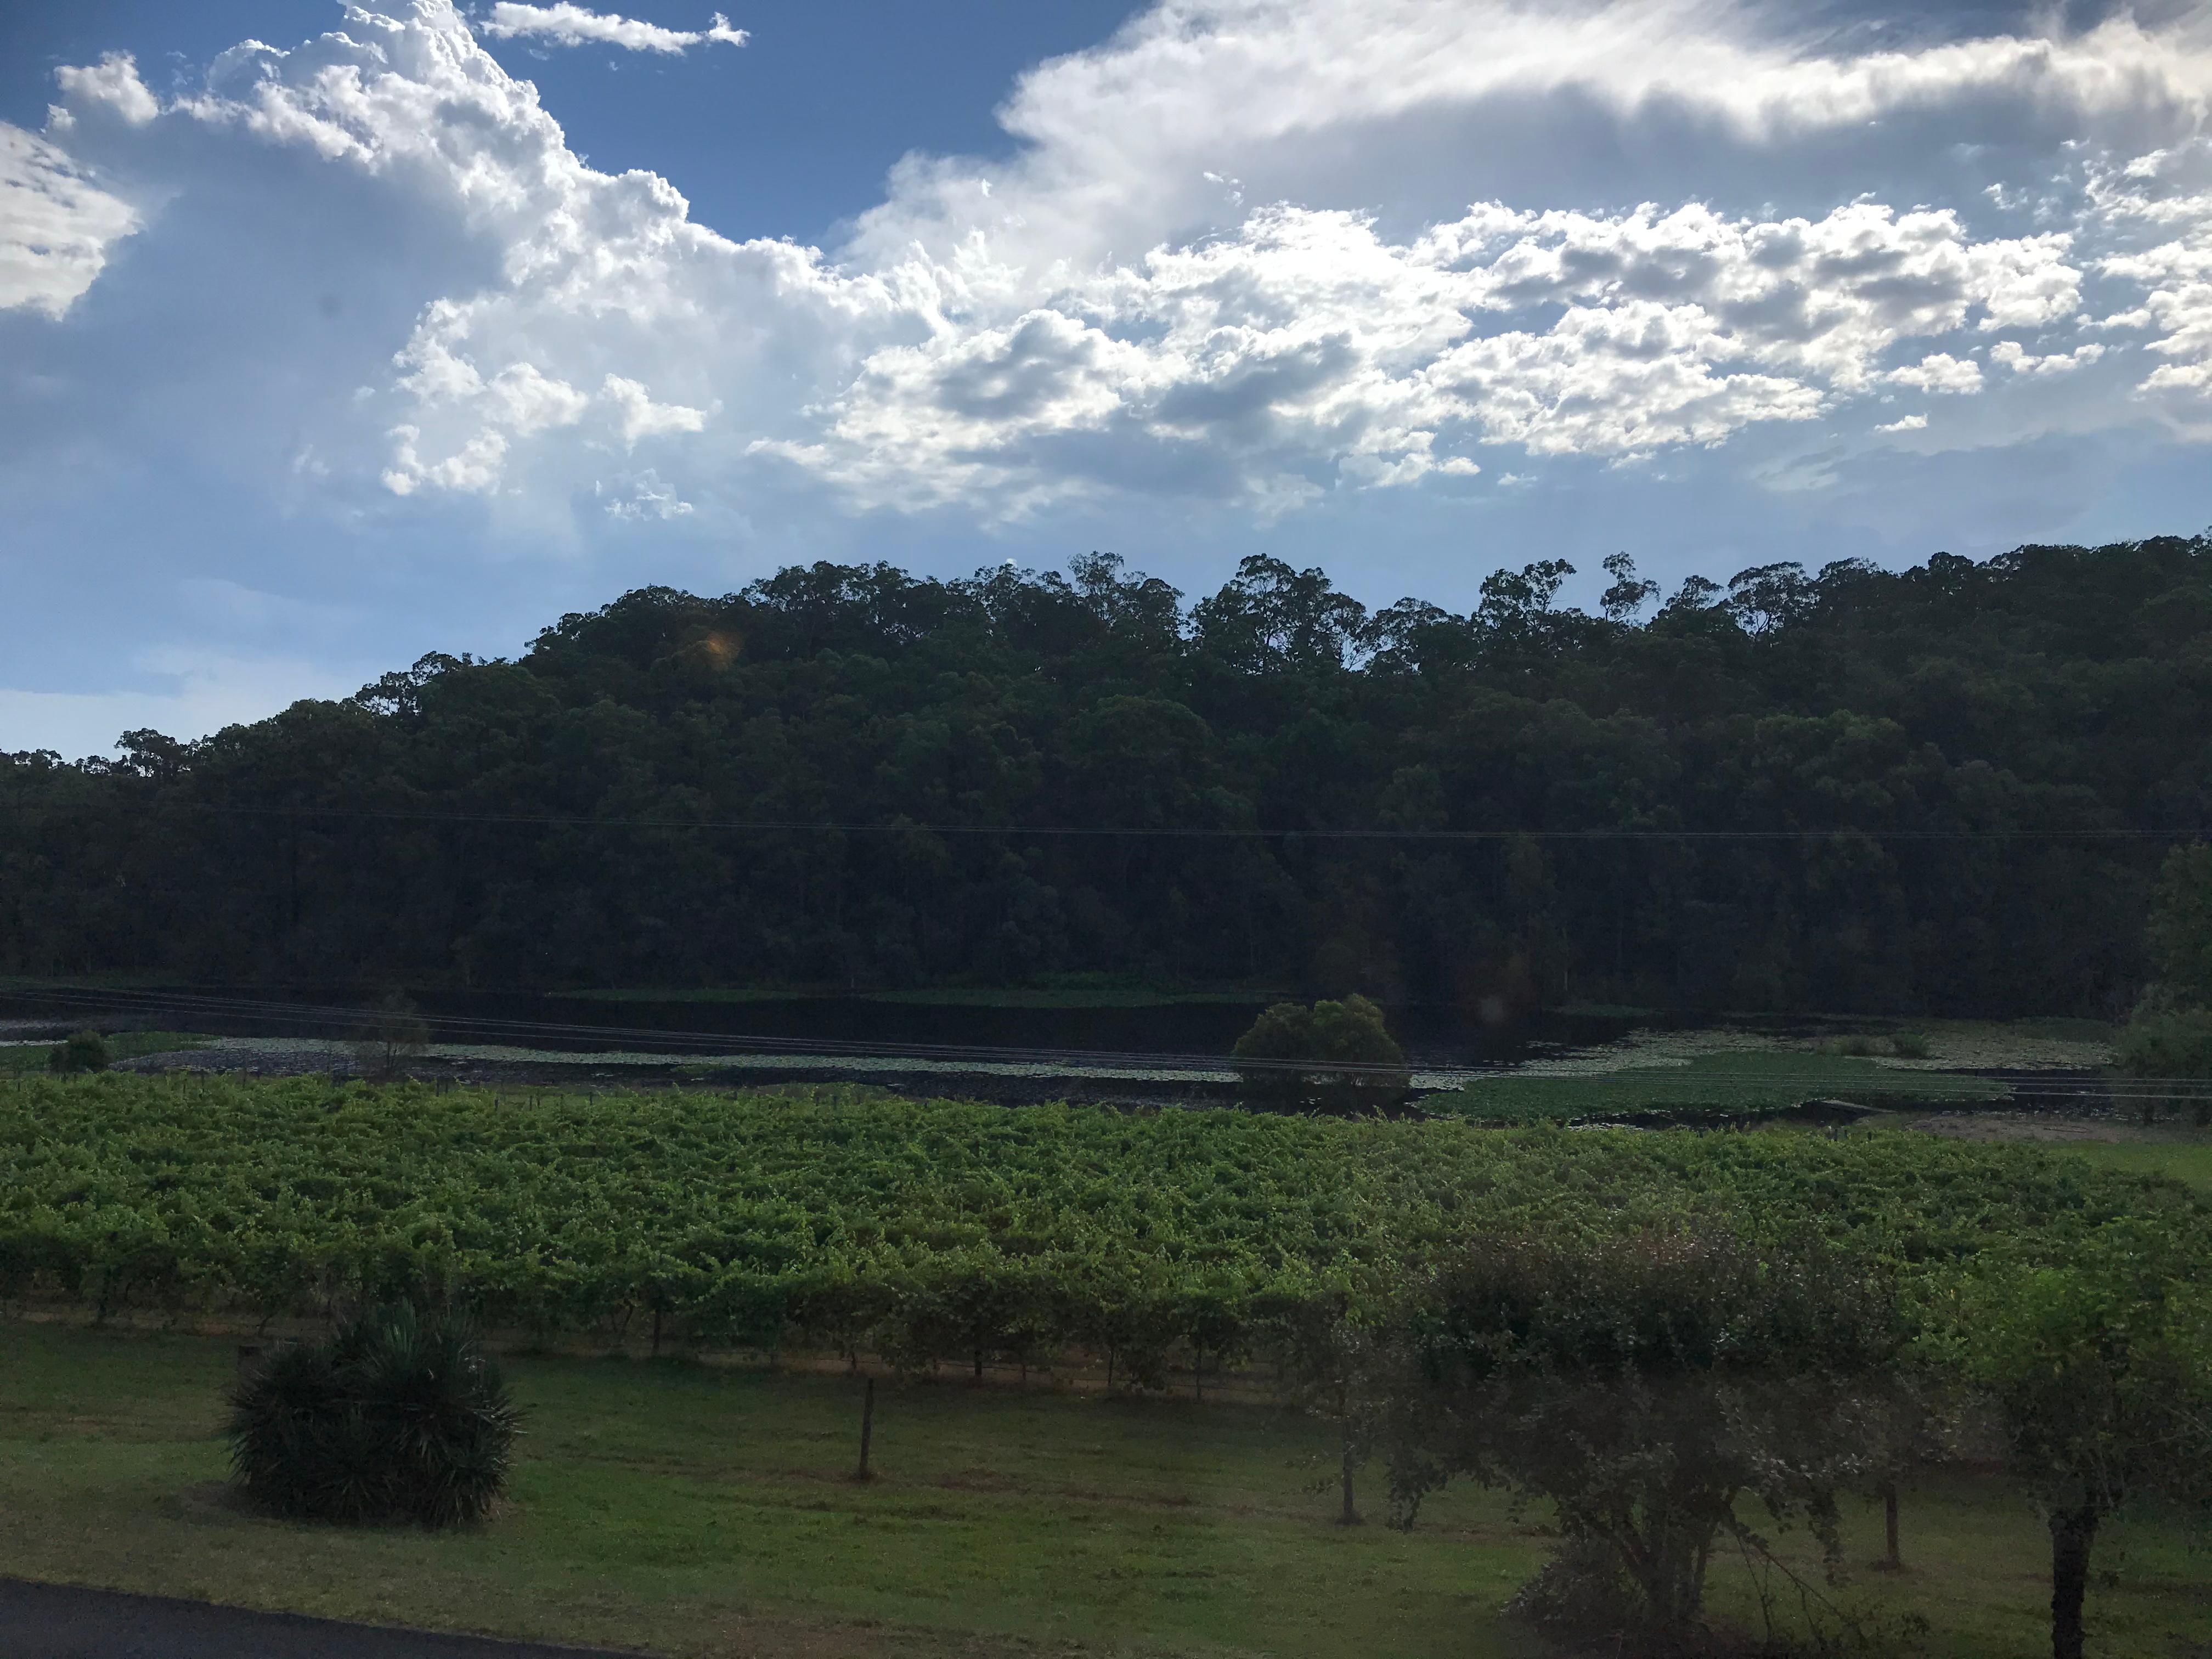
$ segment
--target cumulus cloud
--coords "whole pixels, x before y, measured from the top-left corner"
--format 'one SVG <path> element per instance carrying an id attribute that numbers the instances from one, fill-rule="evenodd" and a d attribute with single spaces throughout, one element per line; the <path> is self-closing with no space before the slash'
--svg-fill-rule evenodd
<path id="1" fill-rule="evenodd" d="M 0 122 L 0 310 L 23 307 L 58 319 L 89 289 L 103 270 L 110 244 L 137 228 L 137 216 L 125 203 L 98 188 L 66 153 L 48 141 Z"/>
<path id="2" fill-rule="evenodd" d="M 131 126 L 143 126 L 161 112 L 159 100 L 142 82 L 132 54 L 111 51 L 93 66 L 63 66 L 55 72 L 59 88 L 70 101 L 81 106 L 105 107 Z M 62 125 L 68 126 L 68 112 L 64 108 Z"/>
<path id="3" fill-rule="evenodd" d="M 602 490 L 608 459 L 653 444 L 652 487 L 617 501 L 728 501 L 748 492 L 825 490 L 848 505 L 1014 519 L 1111 498 L 1205 499 L 1276 516 L 1336 491 L 1462 488 L 1547 457 L 1622 461 L 1793 429 L 1830 434 L 1846 404 L 1905 390 L 2003 404 L 1972 441 L 2048 424 L 2025 400 L 2103 361 L 2096 382 L 2182 398 L 2212 391 L 2212 181 L 2197 133 L 2212 116 L 2212 48 L 2201 15 L 1856 52 L 1793 33 L 1790 13 L 1632 0 L 1574 9 L 1490 0 L 1383 0 L 1328 9 L 1279 0 L 1170 0 L 1103 44 L 1024 76 L 1002 116 L 1022 148 L 1004 162 L 909 158 L 841 248 L 718 236 L 659 175 L 598 172 L 576 155 L 530 84 L 506 75 L 447 0 L 361 0 L 340 30 L 287 52 L 248 42 L 211 64 L 204 88 L 162 105 L 121 58 L 69 73 L 48 148 L 61 167 L 104 111 L 103 164 L 158 173 L 162 147 L 189 133 L 204 157 L 230 143 L 301 155 L 448 226 L 469 258 L 427 273 L 414 320 L 333 428 L 308 438 L 330 489 L 368 478 L 391 495 L 562 505 Z M 1630 208 L 1528 198 L 1544 182 L 1496 172 L 1534 147 L 1438 146 L 1437 122 L 1534 118 L 1547 100 L 1616 130 L 1624 153 L 1653 133 L 1726 159 L 1732 202 L 1686 172 L 1669 194 Z M 479 27 L 490 34 L 672 51 L 741 33 L 678 31 L 568 6 L 498 5 Z M 1765 193 L 1813 154 L 1923 171 L 1911 195 L 1843 195 L 1787 210 Z M 2002 164 L 2014 174 L 1968 191 L 1969 170 Z M 2119 401 L 2075 422 L 2136 418 Z"/>
<path id="4" fill-rule="evenodd" d="M 678 54 L 695 46 L 711 43 L 745 46 L 748 32 L 732 27 L 726 16 L 714 13 L 708 29 L 696 31 L 677 30 L 611 14 L 598 14 L 570 3 L 544 6 L 500 0 L 477 27 L 494 37 L 524 37 L 568 46 L 592 44 L 612 46 L 625 50 Z"/>

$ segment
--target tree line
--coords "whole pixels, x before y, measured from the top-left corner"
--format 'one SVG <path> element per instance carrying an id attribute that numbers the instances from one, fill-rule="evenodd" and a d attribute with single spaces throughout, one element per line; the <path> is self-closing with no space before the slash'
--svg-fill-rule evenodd
<path id="1" fill-rule="evenodd" d="M 648 587 L 552 624 L 511 661 L 433 654 L 341 702 L 310 702 L 193 743 L 132 731 L 111 759 L 15 753 L 0 761 L 0 971 L 22 975 L 139 971 L 214 980 L 510 987 L 769 983 L 869 988 L 1086 973 L 1449 1002 L 1492 1016 L 1560 1002 L 1982 1013 L 2118 1012 L 2145 980 L 2144 915 L 2163 856 L 2212 826 L 2212 538 L 2021 549 L 1982 563 L 1941 553 L 1911 570 L 1772 562 L 1661 596 L 1617 555 L 1595 615 L 1558 603 L 1573 566 L 1553 558 L 1492 574 L 1466 615 L 1410 599 L 1370 611 L 1315 570 L 1258 556 L 1195 603 L 1108 554 L 1077 558 L 1064 574 L 1004 568 L 944 581 L 879 565 L 792 567 L 720 599 Z"/>

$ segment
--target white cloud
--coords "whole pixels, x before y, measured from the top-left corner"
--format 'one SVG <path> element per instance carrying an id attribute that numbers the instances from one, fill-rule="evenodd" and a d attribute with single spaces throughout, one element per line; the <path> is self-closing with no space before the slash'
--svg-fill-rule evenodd
<path id="1" fill-rule="evenodd" d="M 2067 374 L 2099 361 L 2105 355 L 2106 346 L 2093 341 L 2078 345 L 2070 352 L 2038 356 L 2028 352 L 2020 343 L 2007 339 L 1993 345 L 1989 353 L 1991 362 L 2003 365 L 2014 374 L 2041 376 Z"/>
<path id="2" fill-rule="evenodd" d="M 139 77 L 134 58 L 127 52 L 109 52 L 96 65 L 83 67 L 62 66 L 56 72 L 57 82 L 67 99 L 80 106 L 106 106 L 131 126 L 143 126 L 161 113 L 161 104 Z"/>
<path id="3" fill-rule="evenodd" d="M 641 438 L 674 433 L 696 433 L 702 429 L 710 411 L 672 404 L 655 404 L 645 385 L 610 373 L 604 380 L 602 396 L 618 410 L 620 430 L 626 447 L 633 447 Z"/>
<path id="4" fill-rule="evenodd" d="M 1104 44 L 1024 76 L 1004 116 L 1025 148 L 1003 164 L 908 158 L 848 245 L 833 252 L 714 234 L 664 178 L 587 167 L 526 82 L 506 75 L 445 0 L 361 0 L 337 32 L 285 52 L 251 41 L 217 60 L 203 90 L 161 106 L 120 59 L 64 77 L 67 110 L 110 111 L 102 162 L 156 175 L 176 135 L 292 154 L 384 192 L 480 252 L 424 274 L 411 329 L 380 346 L 391 362 L 335 425 L 286 441 L 333 495 L 368 478 L 402 495 L 441 491 L 560 513 L 604 476 L 607 457 L 653 441 L 656 485 L 688 507 L 763 490 L 829 490 L 847 504 L 1012 519 L 1117 497 L 1208 499 L 1276 515 L 1340 489 L 1407 489 L 1480 475 L 1485 449 L 1607 459 L 1729 443 L 1753 428 L 1806 430 L 1886 388 L 1986 395 L 1982 352 L 2021 400 L 2108 349 L 2081 339 L 2085 271 L 2124 297 L 2152 334 L 2143 384 L 2186 393 L 2212 380 L 2212 217 L 2192 132 L 2212 115 L 2212 56 L 2203 18 L 1856 53 L 1790 36 L 1789 14 L 1622 0 L 1577 12 L 1485 0 L 1382 0 L 1334 9 L 1277 0 L 1170 0 Z M 2021 155 L 2017 210 L 1978 188 L 1948 205 L 1828 198 L 1803 211 L 1717 198 L 1686 172 L 1664 199 L 1621 210 L 1498 191 L 1433 212 L 1420 204 L 1494 165 L 1490 149 L 1438 145 L 1423 123 L 1523 111 L 1548 98 L 1632 134 L 1690 123 L 1735 167 L 1781 168 L 1808 137 L 1901 166 L 2008 132 Z M 669 51 L 739 33 L 680 31 L 569 6 L 498 6 L 485 32 Z M 1419 198 L 1396 194 L 1413 156 L 1424 173 Z M 1881 138 L 1888 122 L 1957 139 Z M 2033 331 L 2036 353 L 1989 335 Z"/>
<path id="5" fill-rule="evenodd" d="M 1946 353 L 1931 353 L 1916 362 L 1891 369 L 1881 377 L 1885 382 L 1935 393 L 1963 394 L 1981 391 L 1984 382 L 1980 365 L 1971 359 L 1960 359 Z"/>
<path id="6" fill-rule="evenodd" d="M 1900 433 L 1926 429 L 1929 421 L 1924 413 L 1916 413 L 1903 416 L 1895 421 L 1875 426 L 1874 430 L 1878 433 Z"/>
<path id="7" fill-rule="evenodd" d="M 635 475 L 623 475 L 610 489 L 595 482 L 592 494 L 604 499 L 605 514 L 613 520 L 635 521 L 653 520 L 665 522 L 688 516 L 696 511 L 694 504 L 679 498 L 660 478 L 656 470 L 648 468 Z"/>
<path id="8" fill-rule="evenodd" d="M 128 204 L 98 188 L 65 152 L 44 139 L 0 122 L 0 310 L 25 307 L 58 319 L 93 285 L 105 264 L 109 245 L 138 228 L 137 216 Z"/>
<path id="9" fill-rule="evenodd" d="M 392 464 L 382 474 L 381 482 L 393 495 L 407 496 L 425 485 L 464 494 L 489 494 L 499 486 L 509 442 L 504 434 L 495 430 L 482 430 L 443 459 L 425 463 L 416 447 L 422 434 L 416 427 L 404 424 L 392 429 L 393 453 Z"/>
<path id="10" fill-rule="evenodd" d="M 611 14 L 597 14 L 571 3 L 543 6 L 500 0 L 477 27 L 490 36 L 535 38 L 568 46 L 595 43 L 629 50 L 674 54 L 702 44 L 714 43 L 744 46 L 749 37 L 746 31 L 732 27 L 726 16 L 714 13 L 708 29 L 696 31 L 677 30 Z"/>

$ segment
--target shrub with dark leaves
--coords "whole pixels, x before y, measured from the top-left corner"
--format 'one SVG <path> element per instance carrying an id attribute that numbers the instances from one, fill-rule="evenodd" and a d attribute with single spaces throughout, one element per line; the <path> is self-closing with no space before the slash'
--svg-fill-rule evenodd
<path id="1" fill-rule="evenodd" d="M 280 1515 L 353 1523 L 409 1520 L 434 1528 L 481 1519 L 489 1511 L 507 1480 L 519 1419 L 501 1379 L 464 1324 L 398 1305 L 372 1310 L 343 1325 L 327 1342 L 288 1346 L 276 1352 L 233 1394 L 229 1427 L 234 1474 L 251 1500 Z"/>

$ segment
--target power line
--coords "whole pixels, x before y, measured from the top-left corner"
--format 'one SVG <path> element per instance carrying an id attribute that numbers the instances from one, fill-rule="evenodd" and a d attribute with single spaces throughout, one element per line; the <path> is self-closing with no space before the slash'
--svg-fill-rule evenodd
<path id="1" fill-rule="evenodd" d="M 1480 829 L 1142 826 L 696 818 L 411 811 L 337 806 L 307 806 L 167 800 L 159 808 L 226 816 L 428 823 L 472 823 L 597 829 L 641 829 L 769 834 L 903 835 L 1239 840 L 1423 841 L 1483 842 L 1528 840 L 1558 842 L 1796 842 L 1835 839 L 1900 842 L 2175 841 L 2197 837 L 2200 830 L 2120 828 L 1983 830 L 1900 830 L 1849 826 L 1759 830 L 1484 828 Z M 67 813 L 76 808 L 16 801 L 0 803 L 0 810 Z"/>

